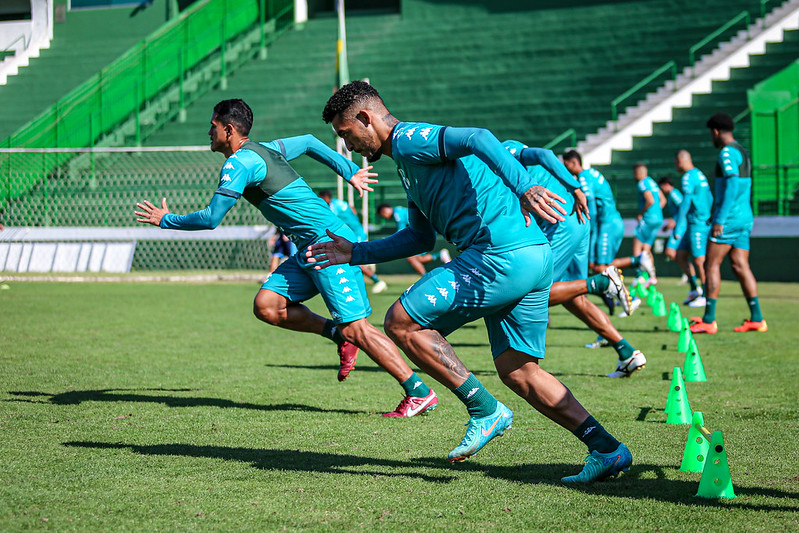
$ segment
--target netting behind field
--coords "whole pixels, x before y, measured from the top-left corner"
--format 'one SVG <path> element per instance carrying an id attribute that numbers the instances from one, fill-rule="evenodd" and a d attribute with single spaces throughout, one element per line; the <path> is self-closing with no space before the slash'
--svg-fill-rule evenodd
<path id="1" fill-rule="evenodd" d="M 133 213 L 136 203 L 148 200 L 159 206 L 162 198 L 166 198 L 171 212 L 186 213 L 204 208 L 209 202 L 218 183 L 219 170 L 224 160 L 222 155 L 210 152 L 207 147 L 172 147 L 159 149 L 100 149 L 76 151 L 48 149 L 0 153 L 0 222 L 8 227 L 70 227 L 121 228 L 141 226 Z M 269 259 L 268 239 L 217 240 L 186 239 L 188 232 L 182 232 L 171 240 L 138 240 L 131 268 L 141 270 L 201 269 L 247 269 L 266 270 Z M 227 226 L 264 226 L 266 222 L 260 213 L 247 202 L 241 201 L 234 206 L 221 224 Z M 38 184 L 29 190 L 22 189 L 32 181 Z"/>

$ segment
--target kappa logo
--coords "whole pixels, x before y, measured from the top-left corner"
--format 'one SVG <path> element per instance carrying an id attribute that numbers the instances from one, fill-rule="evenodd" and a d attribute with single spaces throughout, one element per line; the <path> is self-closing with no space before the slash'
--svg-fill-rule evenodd
<path id="1" fill-rule="evenodd" d="M 430 294 L 427 294 L 425 295 L 430 303 L 435 306 L 437 301 L 437 299 L 434 295 Z"/>
<path id="2" fill-rule="evenodd" d="M 479 388 L 475 387 L 476 388 L 471 389 L 468 394 L 467 393 L 466 399 L 468 399 L 472 396 L 477 392 L 478 392 Z"/>
<path id="3" fill-rule="evenodd" d="M 345 302 L 351 302 L 355 300 L 352 296 L 348 296 L 345 300 Z"/>
<path id="4" fill-rule="evenodd" d="M 410 188 L 410 183 L 406 176 L 406 175 L 403 169 L 399 168 L 398 167 L 397 171 L 403 185 L 406 190 Z"/>
<path id="5" fill-rule="evenodd" d="M 448 289 L 438 287 L 437 290 L 441 296 L 445 299 L 447 298 L 449 293 L 447 290 Z"/>
<path id="6" fill-rule="evenodd" d="M 350 292 L 353 290 L 350 287 L 346 286 L 345 286 L 341 292 L 345 294 Z"/>
<path id="7" fill-rule="evenodd" d="M 472 268 L 471 267 L 470 272 L 476 276 L 480 276 L 481 274 L 481 273 L 478 269 L 474 268 Z"/>
<path id="8" fill-rule="evenodd" d="M 335 273 L 335 275 L 340 275 L 345 273 L 345 270 L 343 268 L 339 267 Z"/>
<path id="9" fill-rule="evenodd" d="M 471 281 L 471 277 L 469 275 L 463 274 L 462 273 L 461 277 L 464 282 L 468 285 L 470 285 Z"/>
<path id="10" fill-rule="evenodd" d="M 339 319 L 341 315 L 334 311 L 331 311 L 331 317 L 334 319 Z"/>
<path id="11" fill-rule="evenodd" d="M 227 173 L 223 175 L 220 181 L 223 182 L 228 182 L 232 181 L 232 178 Z"/>
<path id="12" fill-rule="evenodd" d="M 591 432 L 595 429 L 595 426 L 590 426 L 592 427 L 586 428 L 586 430 L 584 432 L 582 437 L 584 438 Z"/>
<path id="13" fill-rule="evenodd" d="M 348 283 L 349 281 L 346 277 L 342 277 L 341 279 L 340 277 L 339 284 L 341 284 Z"/>
<path id="14" fill-rule="evenodd" d="M 426 140 L 428 140 L 428 137 L 432 130 L 431 126 L 420 130 L 420 135 Z"/>
<path id="15" fill-rule="evenodd" d="M 227 161 L 223 168 L 224 169 L 234 169 L 234 168 L 233 164 L 229 161 Z"/>
<path id="16" fill-rule="evenodd" d="M 418 128 L 417 127 L 413 127 L 405 132 L 405 136 L 410 140 L 411 139 L 413 134 L 415 133 Z"/>
<path id="17" fill-rule="evenodd" d="M 460 284 L 455 281 L 449 281 L 449 283 L 453 290 L 457 292 L 459 290 Z"/>
<path id="18" fill-rule="evenodd" d="M 422 385 L 422 383 L 421 381 L 416 381 L 413 387 L 413 391 L 414 390 L 420 386 Z"/>

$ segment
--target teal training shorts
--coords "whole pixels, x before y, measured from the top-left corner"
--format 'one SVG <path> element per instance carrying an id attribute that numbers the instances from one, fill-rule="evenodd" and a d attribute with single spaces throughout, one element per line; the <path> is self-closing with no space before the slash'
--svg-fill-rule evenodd
<path id="1" fill-rule="evenodd" d="M 372 311 L 368 299 L 362 272 L 360 267 L 347 264 L 330 266 L 319 270 L 314 270 L 314 264 L 308 264 L 303 250 L 285 261 L 266 279 L 261 288 L 272 291 L 285 297 L 291 302 L 298 303 L 309 299 L 320 293 L 335 323 L 342 324 L 368 317 Z M 354 236 L 349 228 L 342 227 L 336 232 L 349 240 L 354 240 Z M 319 242 L 331 239 L 326 238 Z"/>
<path id="2" fill-rule="evenodd" d="M 723 226 L 722 236 L 716 237 L 710 235 L 707 239 L 711 242 L 730 245 L 734 248 L 745 250 L 750 250 L 750 235 L 754 223 L 750 222 L 742 225 L 734 224 L 727 224 Z"/>
<path id="3" fill-rule="evenodd" d="M 569 216 L 566 221 L 559 223 L 551 241 L 553 261 L 553 282 L 569 281 L 586 279 L 588 270 L 588 255 L 590 240 L 590 226 L 586 224 L 580 224 L 574 216 Z"/>
<path id="4" fill-rule="evenodd" d="M 468 249 L 450 262 L 429 272 L 408 289 L 400 298 L 401 303 L 412 319 L 425 328 L 437 330 L 445 337 L 465 324 L 483 317 L 487 327 L 492 354 L 494 358 L 510 348 L 538 358 L 544 358 L 548 311 L 549 292 L 552 282 L 552 256 L 549 244 L 541 244 L 495 254 Z"/>
<path id="5" fill-rule="evenodd" d="M 654 242 L 661 225 L 662 225 L 662 220 L 655 224 L 648 223 L 644 220 L 640 220 L 633 234 L 643 244 L 651 246 Z"/>
<path id="6" fill-rule="evenodd" d="M 622 218 L 615 218 L 605 222 L 599 221 L 597 227 L 597 234 L 594 244 L 595 248 L 594 255 L 596 265 L 608 265 L 614 260 L 621 246 L 624 234 L 624 224 Z"/>

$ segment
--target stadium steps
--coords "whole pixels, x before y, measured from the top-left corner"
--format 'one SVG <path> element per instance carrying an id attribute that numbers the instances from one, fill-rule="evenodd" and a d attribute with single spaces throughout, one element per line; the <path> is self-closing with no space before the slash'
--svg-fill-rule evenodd
<path id="1" fill-rule="evenodd" d="M 166 0 L 154 0 L 153 5 L 110 9 L 67 11 L 65 23 L 54 24 L 54 36 L 49 49 L 42 50 L 39 58 L 35 59 L 17 75 L 9 77 L 7 84 L 0 87 L 0 139 L 5 139 L 120 55 L 163 24 L 166 19 Z"/>
<path id="2" fill-rule="evenodd" d="M 783 69 L 799 57 L 799 30 L 786 31 L 783 42 L 767 44 L 765 54 L 751 56 L 749 68 L 732 68 L 730 80 L 713 82 L 711 93 L 694 96 L 691 107 L 675 108 L 671 122 L 655 123 L 652 136 L 634 138 L 632 151 L 614 151 L 610 165 L 595 167 L 611 181 L 617 194 L 617 203 L 624 216 L 632 216 L 637 210 L 635 184 L 632 174 L 632 165 L 639 160 L 647 163 L 652 177 L 656 179 L 663 176 L 679 177 L 674 167 L 673 157 L 677 150 L 685 148 L 691 152 L 696 166 L 701 169 L 712 183 L 718 150 L 712 146 L 705 124 L 707 118 L 717 112 L 726 112 L 734 116 L 747 110 L 746 91 L 756 84 Z M 746 146 L 750 146 L 748 116 L 736 128 L 736 138 Z"/>

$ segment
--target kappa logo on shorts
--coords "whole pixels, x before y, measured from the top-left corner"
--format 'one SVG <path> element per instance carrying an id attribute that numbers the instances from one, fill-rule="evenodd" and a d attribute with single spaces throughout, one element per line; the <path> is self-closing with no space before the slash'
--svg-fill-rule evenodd
<path id="1" fill-rule="evenodd" d="M 449 281 L 450 286 L 452 287 L 455 292 L 456 292 L 459 290 L 460 284 L 455 281 Z"/>
<path id="2" fill-rule="evenodd" d="M 345 273 L 345 270 L 343 268 L 339 267 L 336 272 L 335 275 L 340 275 Z"/>
<path id="3" fill-rule="evenodd" d="M 476 276 L 480 276 L 481 274 L 481 273 L 478 269 L 474 268 L 471 268 L 470 271 Z"/>
<path id="4" fill-rule="evenodd" d="M 343 288 L 342 293 L 348 293 L 352 291 L 353 290 L 349 287 L 347 286 Z"/>
<path id="5" fill-rule="evenodd" d="M 446 299 L 448 296 L 449 292 L 444 288 L 437 288 L 437 290 L 442 297 L 446 300 Z"/>
<path id="6" fill-rule="evenodd" d="M 464 282 L 468 285 L 470 285 L 471 281 L 471 277 L 469 275 L 463 274 L 461 276 Z"/>
<path id="7" fill-rule="evenodd" d="M 430 303 L 435 306 L 437 301 L 437 298 L 433 295 L 429 294 L 427 294 L 425 295 Z"/>
<path id="8" fill-rule="evenodd" d="M 345 300 L 345 302 L 351 302 L 355 300 L 352 296 L 348 296 Z"/>
<path id="9" fill-rule="evenodd" d="M 331 317 L 334 319 L 339 319 L 341 315 L 334 311 L 331 311 Z"/>
<path id="10" fill-rule="evenodd" d="M 343 277 L 339 279 L 339 284 L 347 283 L 350 281 L 345 277 Z"/>

